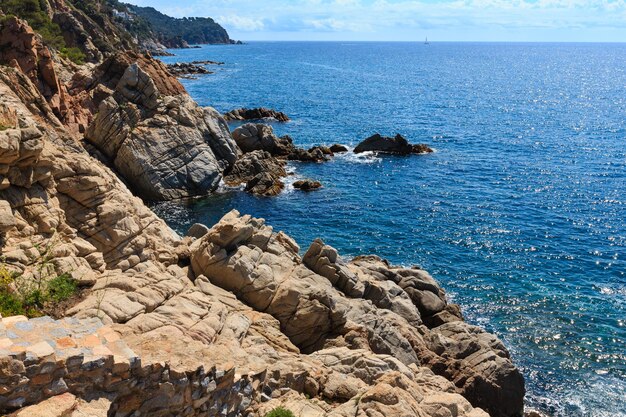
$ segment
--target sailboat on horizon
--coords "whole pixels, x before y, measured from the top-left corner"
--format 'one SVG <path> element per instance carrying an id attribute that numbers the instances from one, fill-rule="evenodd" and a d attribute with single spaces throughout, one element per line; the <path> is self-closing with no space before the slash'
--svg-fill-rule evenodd
<path id="1" fill-rule="evenodd" d="M 424 44 L 427 45 L 429 45 L 429 42 L 427 37 L 426 36 Z"/>

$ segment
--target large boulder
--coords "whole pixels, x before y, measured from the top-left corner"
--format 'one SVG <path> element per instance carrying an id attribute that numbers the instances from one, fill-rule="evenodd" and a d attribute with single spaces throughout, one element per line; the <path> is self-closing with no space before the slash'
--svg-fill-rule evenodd
<path id="1" fill-rule="evenodd" d="M 127 67 L 115 88 L 114 94 L 100 102 L 97 114 L 85 137 L 110 160 L 132 189 L 145 198 L 151 200 L 166 200 L 207 194 L 217 188 L 224 172 L 232 166 L 237 158 L 237 149 L 224 119 L 213 108 L 200 108 L 186 93 L 173 96 L 162 95 L 154 81 L 137 63 Z"/>
<path id="2" fill-rule="evenodd" d="M 431 153 L 434 151 L 426 145 L 422 144 L 414 145 L 410 144 L 404 137 L 398 134 L 394 137 L 384 137 L 377 133 L 376 133 L 363 141 L 356 146 L 353 153 L 360 153 L 370 151 L 375 152 L 404 155 L 413 154 Z"/>

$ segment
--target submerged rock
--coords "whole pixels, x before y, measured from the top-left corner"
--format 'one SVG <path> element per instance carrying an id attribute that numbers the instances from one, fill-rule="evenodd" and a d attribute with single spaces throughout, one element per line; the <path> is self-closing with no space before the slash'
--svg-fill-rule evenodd
<path id="1" fill-rule="evenodd" d="M 360 153 L 368 151 L 401 155 L 416 154 L 431 153 L 434 151 L 425 144 L 420 144 L 412 145 L 402 136 L 398 134 L 394 137 L 384 137 L 377 133 L 372 136 L 359 143 L 354 150 L 354 153 Z"/>
<path id="2" fill-rule="evenodd" d="M 231 121 L 240 120 L 238 121 L 250 120 L 273 119 L 280 122 L 286 122 L 290 120 L 290 119 L 285 113 L 270 109 L 261 107 L 263 108 L 255 108 L 251 109 L 243 108 L 233 110 L 229 112 L 224 115 L 225 119 Z"/>

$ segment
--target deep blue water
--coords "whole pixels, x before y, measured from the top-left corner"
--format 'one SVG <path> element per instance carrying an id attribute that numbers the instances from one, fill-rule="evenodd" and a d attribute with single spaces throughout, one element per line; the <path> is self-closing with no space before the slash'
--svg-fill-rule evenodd
<path id="1" fill-rule="evenodd" d="M 199 221 L 211 225 L 232 208 L 267 219 L 268 223 L 294 237 L 304 249 L 318 236 L 347 256 L 374 253 L 400 264 L 419 264 L 431 272 L 462 307 L 468 319 L 500 335 L 527 378 L 528 404 L 557 416 L 626 416 L 626 44 L 316 43 L 253 43 L 243 46 L 206 46 L 201 49 L 179 50 L 167 62 L 207 59 L 226 61 L 215 74 L 184 82 L 192 97 L 223 112 L 233 108 L 267 106 L 286 112 L 294 121 L 274 127 L 281 134 L 290 134 L 299 146 L 339 143 L 354 145 L 374 132 L 405 135 L 410 141 L 428 143 L 438 151 L 428 156 L 365 158 L 346 155 L 324 164 L 292 164 L 297 176 L 318 179 L 325 185 L 321 191 L 307 194 L 289 190 L 276 198 L 257 198 L 234 190 L 187 205 L 163 204 L 155 208 L 178 232 Z"/>

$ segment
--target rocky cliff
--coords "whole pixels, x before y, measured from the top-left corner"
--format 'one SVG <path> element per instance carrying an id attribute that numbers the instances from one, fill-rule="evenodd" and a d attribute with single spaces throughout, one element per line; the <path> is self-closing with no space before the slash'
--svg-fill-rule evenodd
<path id="1" fill-rule="evenodd" d="M 135 52 L 106 53 L 98 64 L 74 66 L 46 47 L 22 20 L 8 19 L 0 25 L 0 66 L 0 249 L 3 269 L 20 278 L 20 283 L 42 282 L 67 274 L 83 289 L 78 297 L 55 310 L 61 320 L 3 317 L 0 327 L 0 412 L 20 415 L 77 416 L 88 408 L 91 415 L 141 416 L 176 415 L 262 416 L 281 405 L 299 416 L 519 416 L 523 413 L 524 381 L 498 338 L 463 321 L 459 307 L 448 302 L 444 291 L 427 272 L 417 268 L 396 267 L 373 255 L 346 260 L 318 239 L 304 252 L 290 237 L 255 218 L 233 211 L 211 228 L 197 227 L 193 237 L 179 237 L 134 194 L 149 198 L 173 198 L 204 194 L 212 189 L 242 155 L 221 116 L 212 109 L 198 107 L 161 63 Z M 6 287 L 19 293 L 15 282 Z"/>

